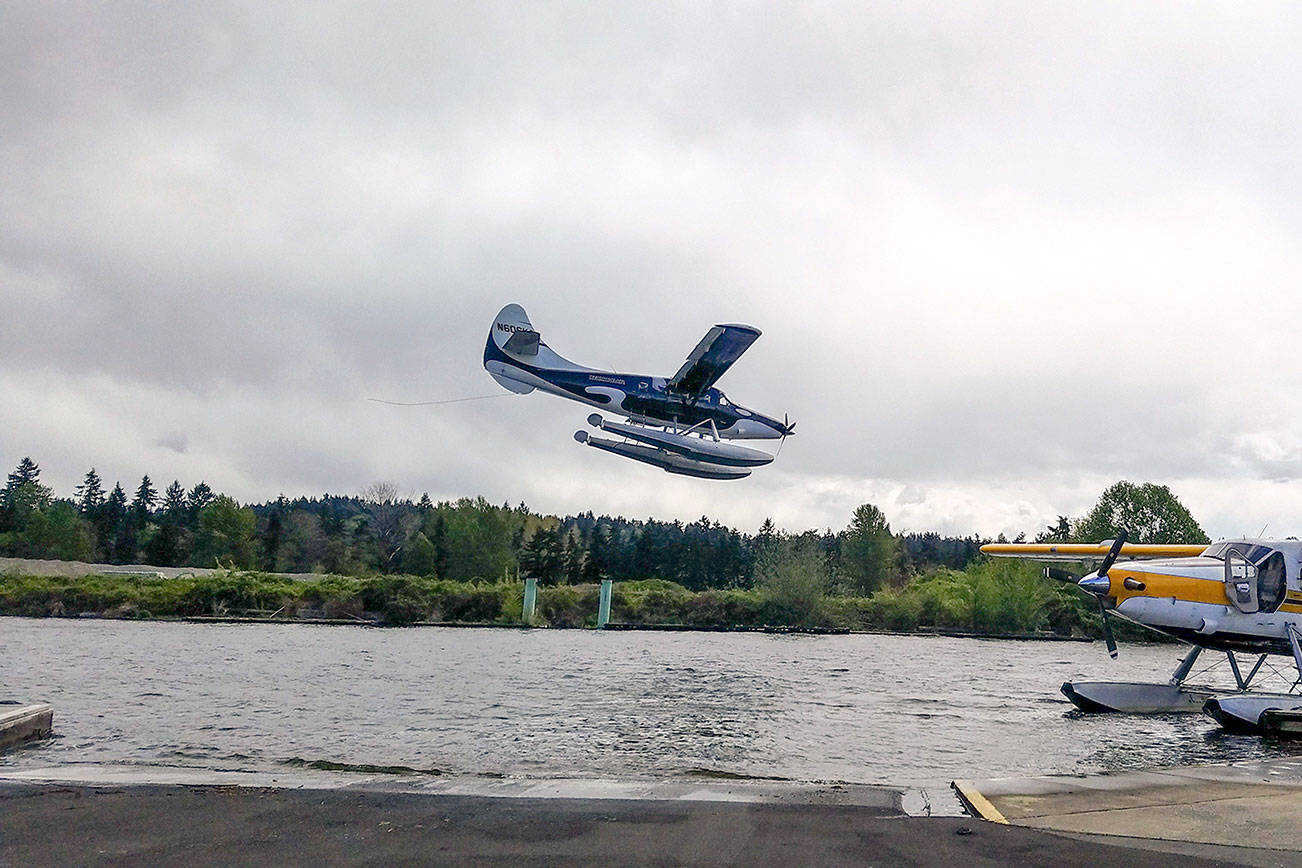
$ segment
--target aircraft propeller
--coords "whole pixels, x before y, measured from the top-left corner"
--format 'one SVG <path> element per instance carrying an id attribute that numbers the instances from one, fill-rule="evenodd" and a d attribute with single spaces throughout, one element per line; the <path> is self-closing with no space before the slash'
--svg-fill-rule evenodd
<path id="1" fill-rule="evenodd" d="M 1119 556 L 1126 541 L 1126 533 L 1122 530 L 1113 542 L 1095 575 L 1082 578 L 1068 571 L 1051 567 L 1045 567 L 1044 574 L 1047 578 L 1076 585 L 1081 589 L 1094 595 L 1098 603 L 1101 616 L 1105 643 L 1111 657 L 1115 659 L 1118 655 L 1117 646 L 1111 625 L 1110 616 L 1104 604 L 1104 598 L 1110 588 L 1109 571 Z"/>
<path id="2" fill-rule="evenodd" d="M 1104 597 L 1110 585 L 1108 572 L 1117 559 L 1126 541 L 1126 531 L 1120 531 L 1094 577 L 1081 580 L 1081 586 L 1095 594 L 1102 619 L 1105 642 L 1110 656 L 1114 659 L 1118 656 L 1117 644 L 1112 631 L 1109 614 L 1104 604 Z M 1091 582 L 1095 582 L 1094 588 L 1087 586 Z"/>

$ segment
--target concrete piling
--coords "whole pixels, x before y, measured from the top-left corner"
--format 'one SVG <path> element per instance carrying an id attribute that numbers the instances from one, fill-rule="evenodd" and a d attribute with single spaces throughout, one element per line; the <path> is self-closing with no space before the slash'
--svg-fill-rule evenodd
<path id="1" fill-rule="evenodd" d="M 522 619 L 523 623 L 530 625 L 534 622 L 537 594 L 537 578 L 527 578 L 525 584 L 523 602 Z"/>
<path id="2" fill-rule="evenodd" d="M 599 610 L 597 620 L 597 629 L 601 629 L 605 628 L 609 621 L 610 617 L 611 599 L 613 582 L 610 580 L 603 580 L 601 584 L 599 606 Z"/>

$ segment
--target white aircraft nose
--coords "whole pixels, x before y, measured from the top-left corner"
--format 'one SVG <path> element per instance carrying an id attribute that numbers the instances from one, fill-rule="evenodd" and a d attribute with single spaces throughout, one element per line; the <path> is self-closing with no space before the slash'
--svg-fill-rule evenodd
<path id="1" fill-rule="evenodd" d="M 779 431 L 769 425 L 754 419 L 741 419 L 728 430 L 730 438 L 743 439 L 778 439 L 781 435 Z"/>

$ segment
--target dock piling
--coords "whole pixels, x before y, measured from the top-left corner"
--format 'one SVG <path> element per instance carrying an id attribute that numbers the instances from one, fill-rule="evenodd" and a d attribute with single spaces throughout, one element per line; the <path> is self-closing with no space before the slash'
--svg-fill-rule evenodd
<path id="1" fill-rule="evenodd" d="M 525 582 L 522 615 L 522 621 L 527 625 L 532 625 L 534 620 L 537 594 L 537 578 L 527 578 Z"/>
<path id="2" fill-rule="evenodd" d="M 608 579 L 601 582 L 599 609 L 597 620 L 597 629 L 604 629 L 609 622 L 610 616 L 612 587 L 613 581 Z"/>

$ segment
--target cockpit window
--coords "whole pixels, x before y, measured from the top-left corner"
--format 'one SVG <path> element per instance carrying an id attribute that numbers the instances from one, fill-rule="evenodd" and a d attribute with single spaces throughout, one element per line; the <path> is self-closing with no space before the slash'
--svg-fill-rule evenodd
<path id="1" fill-rule="evenodd" d="M 1257 564 L 1274 550 L 1268 546 L 1230 541 L 1223 541 L 1211 545 L 1203 552 L 1201 556 L 1224 560 L 1226 551 L 1233 547 L 1251 562 Z"/>

